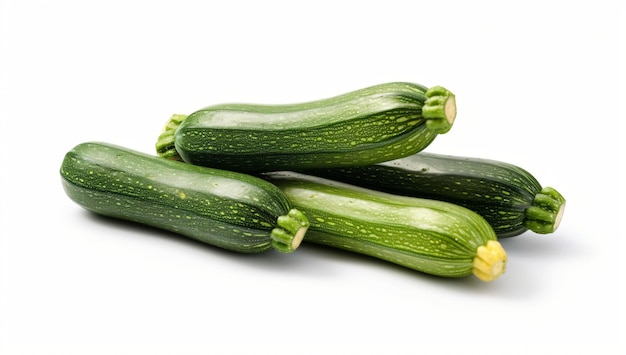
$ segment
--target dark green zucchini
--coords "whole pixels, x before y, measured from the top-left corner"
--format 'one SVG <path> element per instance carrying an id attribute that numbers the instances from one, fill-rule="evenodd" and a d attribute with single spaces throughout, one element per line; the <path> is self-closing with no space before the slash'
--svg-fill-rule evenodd
<path id="1" fill-rule="evenodd" d="M 192 164 L 252 173 L 268 171 L 305 168 L 368 165 L 407 156 L 420 151 L 429 145 L 437 135 L 445 133 L 452 127 L 456 114 L 455 96 L 443 87 L 428 88 L 413 83 L 395 82 L 366 88 L 331 98 L 299 104 L 283 105 L 227 104 L 206 107 L 187 116 L 174 114 L 156 143 L 157 153 L 163 157 L 181 160 Z"/>
<path id="2" fill-rule="evenodd" d="M 395 195 L 316 177 L 288 172 L 277 172 L 262 175 L 281 189 L 293 206 L 307 215 L 311 224 L 304 240 L 371 256 L 429 274 L 445 277 L 464 277 L 472 274 L 484 281 L 493 281 L 505 272 L 507 257 L 492 228 L 481 216 L 466 208 L 446 202 Z"/>
<path id="3" fill-rule="evenodd" d="M 244 174 L 202 167 L 149 155 L 106 143 L 91 142 L 78 145 L 66 154 L 60 169 L 64 190 L 71 199 L 86 209 L 99 214 L 161 228 L 216 246 L 243 253 L 261 252 L 273 248 L 283 252 L 292 252 L 298 247 L 308 227 L 308 220 L 300 211 L 291 208 L 287 199 L 277 187 L 259 178 Z"/>
<path id="4" fill-rule="evenodd" d="M 310 174 L 395 194 L 446 201 L 469 208 L 484 217 L 492 226 L 499 237 L 510 237 L 519 235 L 528 230 L 542 234 L 552 233 L 556 230 L 561 220 L 565 205 L 565 198 L 552 187 L 542 187 L 535 177 L 525 170 L 509 163 L 492 160 L 444 155 L 422 152 L 411 156 L 370 166 L 307 170 Z"/>

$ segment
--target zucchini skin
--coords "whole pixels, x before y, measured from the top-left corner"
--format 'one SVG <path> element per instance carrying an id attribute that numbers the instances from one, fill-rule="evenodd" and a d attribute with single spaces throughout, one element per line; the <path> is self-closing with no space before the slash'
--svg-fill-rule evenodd
<path id="1" fill-rule="evenodd" d="M 215 246 L 242 253 L 256 253 L 275 248 L 284 253 L 296 250 L 308 226 L 307 218 L 298 211 L 291 208 L 289 202 L 279 189 L 263 180 L 249 175 L 197 166 L 149 155 L 118 146 L 99 142 L 88 142 L 77 145 L 65 155 L 60 170 L 64 190 L 73 201 L 88 210 L 98 214 L 139 223 L 174 232 Z"/>
<path id="2" fill-rule="evenodd" d="M 371 256 L 429 274 L 445 277 L 463 277 L 473 274 L 483 281 L 493 281 L 505 271 L 507 258 L 492 228 L 482 217 L 470 210 L 460 206 L 440 201 L 414 198 L 385 193 L 308 175 L 289 172 L 264 173 L 265 178 L 280 188 L 294 206 L 309 217 L 310 226 L 304 241 L 321 244 Z"/>
<path id="3" fill-rule="evenodd" d="M 446 201 L 466 207 L 483 216 L 491 225 L 499 238 L 514 237 L 529 230 L 541 234 L 553 233 L 558 227 L 565 207 L 565 199 L 556 189 L 549 187 L 543 187 L 533 175 L 521 167 L 501 161 L 420 152 L 411 156 L 369 166 L 311 170 L 305 171 L 310 174 L 390 193 L 408 196 Z"/>
<path id="4" fill-rule="evenodd" d="M 174 114 L 156 143 L 157 153 L 162 157 L 177 159 L 193 164 L 251 173 L 302 168 L 331 167 L 373 164 L 413 154 L 425 148 L 440 134 L 446 133 L 451 127 L 456 115 L 455 96 L 444 88 L 437 86 L 429 89 L 419 84 L 403 82 L 394 82 L 369 87 L 326 99 L 290 105 L 225 104 L 206 107 L 187 116 Z"/>

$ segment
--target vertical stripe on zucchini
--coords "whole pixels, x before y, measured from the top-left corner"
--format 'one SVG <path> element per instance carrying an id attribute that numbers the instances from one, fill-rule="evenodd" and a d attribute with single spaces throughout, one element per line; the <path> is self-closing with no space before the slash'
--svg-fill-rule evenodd
<path id="1" fill-rule="evenodd" d="M 475 211 L 482 216 L 491 224 L 499 238 L 517 236 L 529 230 L 542 234 L 552 233 L 558 228 L 565 208 L 565 199 L 556 189 L 549 187 L 542 187 L 535 177 L 527 171 L 513 164 L 492 160 L 444 155 L 422 152 L 411 156 L 368 166 L 327 169 L 305 170 L 310 174 L 390 193 L 415 197 L 440 200 L 460 205 Z"/>
<path id="2" fill-rule="evenodd" d="M 456 116 L 455 96 L 451 92 L 440 86 L 429 88 L 413 83 L 395 82 L 370 87 L 326 99 L 304 103 L 286 105 L 225 104 L 206 107 L 189 115 L 173 115 L 155 144 L 157 152 L 162 157 L 181 160 L 193 164 L 246 172 L 259 172 L 305 168 L 367 165 L 403 157 L 423 150 L 440 134 L 446 133 L 451 128 Z"/>
<path id="3" fill-rule="evenodd" d="M 243 253 L 261 252 L 273 248 L 283 252 L 292 252 L 298 247 L 308 227 L 308 220 L 302 212 L 291 208 L 287 199 L 277 187 L 259 178 L 244 174 L 202 167 L 149 155 L 106 143 L 91 142 L 78 145 L 67 153 L 62 163 L 60 171 L 65 192 L 74 201 L 88 210 L 103 215 L 136 222 L 174 232 L 216 246 Z"/>
<path id="4" fill-rule="evenodd" d="M 446 202 L 394 195 L 310 176 L 285 172 L 277 172 L 263 175 L 271 182 L 280 188 L 293 206 L 307 215 L 311 224 L 304 240 L 371 256 L 429 274 L 445 277 L 464 277 L 472 274 L 484 281 L 493 281 L 506 271 L 507 254 L 498 241 L 492 228 L 481 216 L 466 208 Z"/>

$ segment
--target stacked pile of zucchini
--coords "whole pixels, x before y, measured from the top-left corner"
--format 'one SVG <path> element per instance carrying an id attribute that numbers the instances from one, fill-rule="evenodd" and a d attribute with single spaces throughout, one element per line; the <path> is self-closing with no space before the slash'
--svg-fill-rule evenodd
<path id="1" fill-rule="evenodd" d="M 203 108 L 189 115 L 173 115 L 156 142 L 157 155 L 149 155 L 106 143 L 92 142 L 80 144 L 66 154 L 61 169 L 63 185 L 68 196 L 83 207 L 96 213 L 162 228 L 226 249 L 246 253 L 276 249 L 282 252 L 294 252 L 303 240 L 368 255 L 430 274 L 445 277 L 464 277 L 472 274 L 484 281 L 494 280 L 506 271 L 507 256 L 498 239 L 520 235 L 528 230 L 543 234 L 555 232 L 562 217 L 565 200 L 555 189 L 542 186 L 528 171 L 511 164 L 490 160 L 439 155 L 422 152 L 437 136 L 450 131 L 456 116 L 455 97 L 449 90 L 438 86 L 429 88 L 412 83 L 395 82 L 370 87 L 327 99 L 292 105 L 223 104 Z"/>

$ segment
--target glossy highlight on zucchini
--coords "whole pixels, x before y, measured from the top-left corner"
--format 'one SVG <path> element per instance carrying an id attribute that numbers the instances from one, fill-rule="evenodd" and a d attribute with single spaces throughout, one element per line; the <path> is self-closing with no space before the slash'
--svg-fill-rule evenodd
<path id="1" fill-rule="evenodd" d="M 411 155 L 424 149 L 439 135 L 449 131 L 456 117 L 455 95 L 441 86 L 428 88 L 418 84 L 403 82 L 394 82 L 369 87 L 326 99 L 297 104 L 279 105 L 225 104 L 206 107 L 188 115 L 173 115 L 166 125 L 156 144 L 157 155 L 198 165 L 252 173 L 294 169 L 367 165 Z"/>
<path id="2" fill-rule="evenodd" d="M 540 234 L 553 233 L 558 227 L 563 216 L 566 200 L 556 189 L 542 186 L 532 174 L 518 166 L 500 161 L 420 152 L 411 156 L 369 166 L 311 170 L 305 171 L 310 174 L 390 193 L 415 197 L 440 200 L 460 205 L 470 209 L 484 217 L 491 225 L 499 238 L 518 236 L 528 230 Z"/>
<path id="3" fill-rule="evenodd" d="M 469 209 L 446 202 L 395 195 L 317 177 L 289 172 L 264 173 L 265 178 L 280 188 L 293 206 L 307 215 L 311 224 L 304 241 L 316 243 L 367 255 L 433 275 L 445 277 L 465 277 L 473 274 L 482 281 L 493 281 L 506 271 L 507 256 L 490 225 L 479 215 Z"/>
<path id="4" fill-rule="evenodd" d="M 139 223 L 170 231 L 222 248 L 242 253 L 253 253 L 276 249 L 281 252 L 292 252 L 298 247 L 308 227 L 308 221 L 304 213 L 290 207 L 288 200 L 277 187 L 259 178 L 245 174 L 197 166 L 150 155 L 107 143 L 88 142 L 77 145 L 66 154 L 60 169 L 64 190 L 72 200 L 86 209 L 98 214 Z"/>

